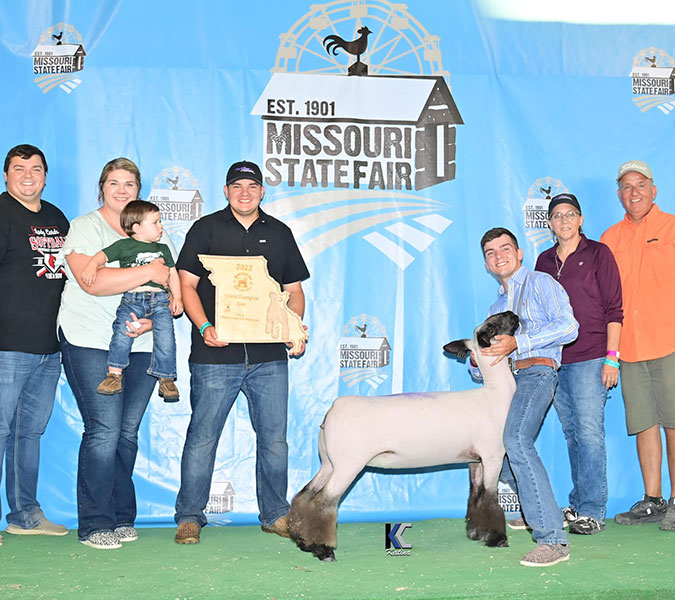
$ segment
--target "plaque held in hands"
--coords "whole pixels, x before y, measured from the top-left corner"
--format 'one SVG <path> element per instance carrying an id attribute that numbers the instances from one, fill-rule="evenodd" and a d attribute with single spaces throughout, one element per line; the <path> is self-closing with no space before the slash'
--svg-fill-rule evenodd
<path id="1" fill-rule="evenodd" d="M 206 270 L 210 271 L 209 279 L 216 289 L 215 326 L 218 340 L 230 343 L 271 343 L 282 342 L 291 344 L 292 351 L 299 348 L 308 336 L 300 317 L 286 305 L 291 294 L 281 290 L 280 285 L 268 274 L 267 261 L 263 256 L 243 257 L 204 255 L 197 255 Z"/>

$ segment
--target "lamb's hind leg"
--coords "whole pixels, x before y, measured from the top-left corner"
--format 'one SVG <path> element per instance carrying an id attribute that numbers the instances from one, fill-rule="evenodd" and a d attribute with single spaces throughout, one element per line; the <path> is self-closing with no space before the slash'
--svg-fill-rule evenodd
<path id="1" fill-rule="evenodd" d="M 326 546 L 325 541 L 330 539 L 331 513 L 337 511 L 337 499 L 334 509 L 329 506 L 330 502 L 326 503 L 325 494 L 320 496 L 333 473 L 333 466 L 328 455 L 325 442 L 325 435 L 322 423 L 319 438 L 319 452 L 321 460 L 321 467 L 315 476 L 294 498 L 291 504 L 288 520 L 289 531 L 291 538 L 301 550 L 312 553 L 321 560 L 335 560 L 331 550 Z"/>
<path id="2" fill-rule="evenodd" d="M 340 473 L 337 469 L 332 475 L 327 483 L 319 491 L 313 492 L 309 484 L 295 497 L 292 503 L 289 518 L 289 529 L 291 537 L 301 550 L 310 552 L 323 561 L 335 561 L 334 550 L 337 546 L 337 527 L 338 505 L 341 497 L 361 469 L 347 473 Z"/>
<path id="3" fill-rule="evenodd" d="M 319 439 L 319 451 L 322 462 L 321 468 L 317 474 L 296 496 L 293 500 L 289 514 L 289 530 L 291 537 L 301 550 L 310 552 L 323 561 L 335 561 L 334 550 L 337 546 L 337 512 L 340 498 L 363 467 L 355 464 L 349 465 L 338 463 L 346 461 L 336 460 L 339 466 L 335 470 L 326 448 L 324 432 L 322 429 Z"/>
<path id="4" fill-rule="evenodd" d="M 504 513 L 498 501 L 498 482 L 503 462 L 503 454 L 497 454 L 485 459 L 483 466 L 483 478 L 484 490 L 479 507 L 481 528 L 484 532 L 482 539 L 487 546 L 496 547 L 507 547 L 508 543 Z"/>
<path id="5" fill-rule="evenodd" d="M 337 504 L 339 498 L 334 502 L 335 506 L 331 507 L 326 501 L 323 490 L 332 472 L 332 467 L 324 463 L 314 479 L 307 484 L 293 499 L 288 518 L 289 531 L 291 538 L 301 550 L 312 553 L 322 560 L 331 560 L 332 550 L 328 548 L 324 542 L 333 538 L 330 534 L 332 521 L 331 514 L 337 512 Z"/>

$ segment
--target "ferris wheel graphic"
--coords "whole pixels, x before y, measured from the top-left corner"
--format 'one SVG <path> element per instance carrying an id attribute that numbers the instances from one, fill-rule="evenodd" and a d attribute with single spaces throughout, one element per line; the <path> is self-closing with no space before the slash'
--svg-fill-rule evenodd
<path id="1" fill-rule="evenodd" d="M 370 75 L 408 76 L 415 75 L 450 76 L 443 68 L 438 36 L 430 34 L 422 24 L 408 12 L 406 5 L 385 0 L 334 0 L 323 4 L 312 4 L 309 11 L 294 23 L 287 32 L 282 33 L 272 73 L 289 73 L 346 75 L 352 58 L 343 53 L 329 54 L 324 47 L 323 40 L 327 35 L 338 35 L 345 39 L 355 39 L 363 26 L 368 27 L 372 33 L 368 41 L 368 47 L 361 60 L 368 65 Z M 338 190 L 314 191 L 310 193 L 290 193 L 276 196 L 273 206 L 267 205 L 273 215 L 284 218 L 298 238 L 303 255 L 310 259 L 342 240 L 363 232 L 363 239 L 386 256 L 403 271 L 453 222 L 434 211 L 446 206 L 437 201 L 403 192 L 390 191 L 385 194 L 351 191 L 341 194 Z M 306 210 L 296 221 L 291 213 L 301 208 Z M 322 234 L 312 235 L 313 225 L 322 229 Z M 334 207 L 324 212 L 322 206 L 331 203 Z M 342 208 L 335 209 L 335 201 L 342 201 Z M 330 228 L 331 219 L 337 225 Z"/>
<path id="2" fill-rule="evenodd" d="M 316 4 L 285 33 L 280 35 L 280 43 L 272 72 L 298 72 L 320 74 L 346 74 L 348 66 L 345 54 L 329 55 L 323 47 L 323 39 L 330 34 L 339 35 L 346 39 L 356 39 L 360 27 L 367 26 L 373 33 L 362 59 L 369 67 L 369 73 L 373 75 L 403 75 L 420 74 L 450 76 L 442 65 L 439 36 L 431 35 L 417 19 L 407 12 L 407 5 L 383 0 L 335 0 L 322 4 Z"/>
<path id="3" fill-rule="evenodd" d="M 267 204 L 267 211 L 280 218 L 293 230 L 305 259 L 311 260 L 329 248 L 346 240 L 357 237 L 397 266 L 395 320 L 393 331 L 392 374 L 392 393 L 401 392 L 404 339 L 404 271 L 433 244 L 453 222 L 440 213 L 447 209 L 447 204 L 429 197 L 402 190 L 323 190 L 314 188 L 311 192 L 291 190 L 275 194 L 273 202 Z M 366 31 L 370 32 L 367 49 L 360 56 L 360 61 L 366 65 L 370 76 L 388 76 L 392 77 L 429 76 L 443 77 L 448 82 L 450 74 L 443 67 L 440 46 L 440 36 L 432 35 L 408 10 L 407 5 L 386 0 L 334 0 L 315 4 L 282 35 L 271 72 L 275 74 L 346 75 L 354 58 L 340 51 L 337 55 L 327 53 L 323 41 L 329 36 L 338 36 L 345 41 L 355 40 Z M 374 390 L 385 378 L 370 369 L 357 369 L 349 373 L 350 381 L 366 381 Z"/>

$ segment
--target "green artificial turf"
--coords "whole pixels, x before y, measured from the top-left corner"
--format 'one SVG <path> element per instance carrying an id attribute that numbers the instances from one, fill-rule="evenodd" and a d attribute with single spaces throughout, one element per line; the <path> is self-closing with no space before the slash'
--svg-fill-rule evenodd
<path id="1" fill-rule="evenodd" d="M 266 599 L 429 599 L 508 598 L 555 599 L 586 598 L 614 600 L 675 598 L 675 532 L 660 532 L 657 523 L 630 527 L 608 522 L 605 532 L 592 536 L 571 536 L 571 559 L 549 568 L 529 568 L 519 565 L 520 558 L 535 546 L 527 531 L 509 531 L 510 548 L 491 549 L 466 539 L 461 519 L 420 521 L 404 532 L 405 541 L 413 545 L 410 556 L 387 556 L 384 546 L 384 527 L 383 523 L 340 524 L 336 563 L 323 563 L 300 551 L 288 540 L 262 532 L 258 527 L 206 527 L 200 545 L 182 546 L 173 543 L 174 529 L 139 529 L 140 539 L 117 550 L 97 551 L 78 543 L 75 531 L 61 538 L 4 535 L 4 544 L 0 549 L 0 596 L 2 600 L 62 599 L 202 599 L 207 598 Z"/>

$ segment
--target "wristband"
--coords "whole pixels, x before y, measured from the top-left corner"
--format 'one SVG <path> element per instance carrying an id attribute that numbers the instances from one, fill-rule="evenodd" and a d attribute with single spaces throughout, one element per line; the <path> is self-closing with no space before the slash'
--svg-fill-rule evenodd
<path id="1" fill-rule="evenodd" d="M 205 329 L 209 327 L 213 327 L 213 325 L 210 321 L 206 321 L 199 329 L 199 332 L 202 337 L 203 337 Z"/>
<path id="2" fill-rule="evenodd" d="M 608 350 L 606 353 L 607 356 L 612 356 L 618 358 L 616 359 L 620 358 L 620 354 L 619 351 L 612 350 Z"/>
<path id="3" fill-rule="evenodd" d="M 604 364 L 611 366 L 618 369 L 620 366 L 619 362 L 611 359 L 610 358 L 606 358 L 603 363 Z"/>

